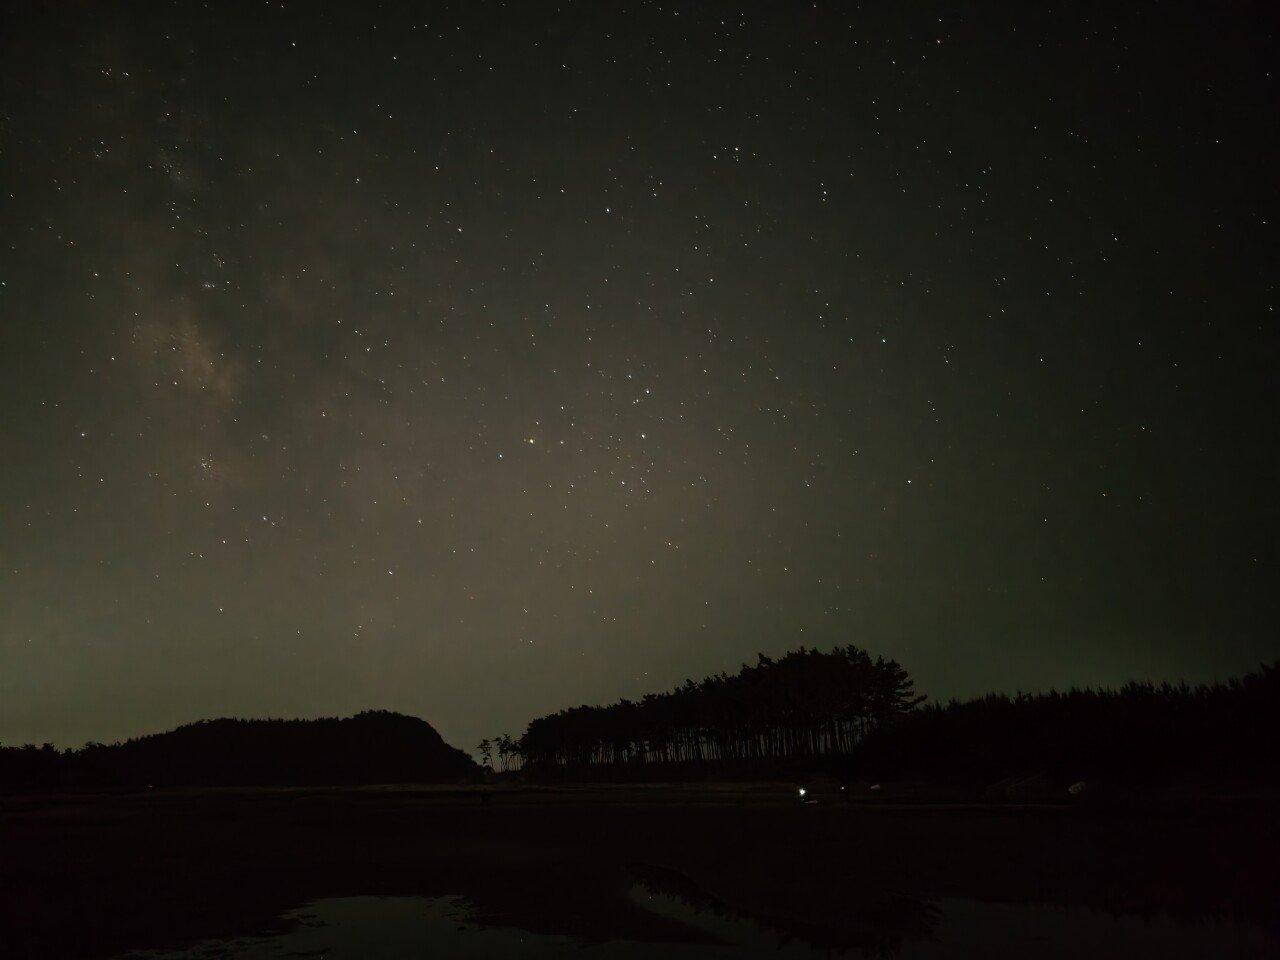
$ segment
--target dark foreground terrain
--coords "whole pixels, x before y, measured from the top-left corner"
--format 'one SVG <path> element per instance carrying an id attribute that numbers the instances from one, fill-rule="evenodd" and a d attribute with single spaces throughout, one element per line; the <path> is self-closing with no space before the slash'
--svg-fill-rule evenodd
<path id="1" fill-rule="evenodd" d="M 8 957 L 98 957 L 279 928 L 282 915 L 319 899 L 376 895 L 461 896 L 481 922 L 598 940 L 697 942 L 708 934 L 638 907 L 629 892 L 641 887 L 755 922 L 808 943 L 891 956 L 902 943 L 930 936 L 941 900 L 1076 905 L 1116 913 L 1201 920 L 1232 919 L 1260 926 L 1267 948 L 1280 943 L 1280 839 L 1273 798 L 1204 798 L 1090 807 L 843 803 L 832 797 L 804 805 L 790 785 L 702 787 L 299 789 L 153 793 L 111 796 L 5 798 L 0 801 L 0 940 Z"/>

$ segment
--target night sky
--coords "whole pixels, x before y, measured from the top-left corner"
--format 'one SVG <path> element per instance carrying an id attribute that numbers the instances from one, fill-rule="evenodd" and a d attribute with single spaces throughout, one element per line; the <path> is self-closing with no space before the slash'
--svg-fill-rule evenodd
<path id="1" fill-rule="evenodd" d="M 113 740 L 211 716 L 318 716 L 381 706 L 422 716 L 463 747 L 565 706 L 631 697 L 795 647 L 853 643 L 899 659 L 931 696 L 1237 674 L 1280 655 L 1277 622 L 1277 88 L 1268 5 L 920 4 L 344 4 L 297 4 L 5 4 L 0 92 L 0 742 Z"/>

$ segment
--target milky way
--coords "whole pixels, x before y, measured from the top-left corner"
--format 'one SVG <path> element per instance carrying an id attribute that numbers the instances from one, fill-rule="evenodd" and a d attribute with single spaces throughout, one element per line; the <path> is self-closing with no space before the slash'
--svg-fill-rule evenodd
<path id="1" fill-rule="evenodd" d="M 6 19 L 0 137 L 0 741 L 107 741 L 213 715 L 333 715 L 376 706 L 422 715 L 463 746 L 561 706 L 633 696 L 795 646 L 852 642 L 898 658 L 933 696 L 1154 678 L 1224 677 L 1276 656 L 1276 81 L 1255 11 L 1140 10 L 1091 16 L 1027 7 L 867 14 L 839 5 L 464 5 L 175 5 L 147 12 L 63 4 L 13 7 Z"/>

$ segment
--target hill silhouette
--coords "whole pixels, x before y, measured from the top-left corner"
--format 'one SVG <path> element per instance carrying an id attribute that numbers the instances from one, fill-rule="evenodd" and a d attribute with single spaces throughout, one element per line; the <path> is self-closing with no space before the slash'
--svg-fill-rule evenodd
<path id="1" fill-rule="evenodd" d="M 293 719 L 218 719 L 196 722 L 165 732 L 110 745 L 91 743 L 78 750 L 56 751 L 51 745 L 0 749 L 0 791 L 195 786 L 341 785 L 384 783 L 422 783 L 456 781 L 474 775 L 479 768 L 467 754 L 447 744 L 430 724 L 420 719 L 386 711 L 366 711 L 349 718 Z"/>

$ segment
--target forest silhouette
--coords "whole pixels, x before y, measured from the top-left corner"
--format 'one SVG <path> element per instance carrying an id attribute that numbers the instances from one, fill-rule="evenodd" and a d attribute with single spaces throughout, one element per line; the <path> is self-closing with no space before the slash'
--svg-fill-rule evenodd
<path id="1" fill-rule="evenodd" d="M 1249 780 L 1280 778 L 1280 661 L 1228 682 L 1199 685 L 1131 682 L 1117 689 L 1080 689 L 1016 695 L 992 694 L 971 700 L 921 706 L 860 744 L 854 755 L 858 768 L 883 778 L 927 776 L 932 779 L 991 780 L 1014 773 L 1060 774 L 1077 777 Z"/>
<path id="2" fill-rule="evenodd" d="M 522 769 L 529 774 L 658 778 L 702 771 L 715 774 L 826 771 L 845 779 L 953 780 L 987 782 L 1021 774 L 1072 779 L 1116 775 L 1276 777 L 1280 752 L 1280 665 L 1266 665 L 1238 680 L 1202 685 L 1132 682 L 1117 689 L 1076 689 L 1033 694 L 993 694 L 970 700 L 926 705 L 903 666 L 849 645 L 826 653 L 802 647 L 775 660 L 760 654 L 755 665 L 685 683 L 669 692 L 603 706 L 579 706 L 533 720 L 521 737 L 502 736 L 481 742 L 478 750 L 501 770 Z"/>
<path id="3" fill-rule="evenodd" d="M 1037 777 L 1062 783 L 1093 778 L 1119 780 L 1192 778 L 1241 781 L 1280 780 L 1280 664 L 1266 665 L 1239 679 L 1205 685 L 1130 683 L 1116 689 L 1078 689 L 927 704 L 901 664 L 846 645 L 826 652 L 801 647 L 776 659 L 761 654 L 738 671 L 686 681 L 673 690 L 602 706 L 578 706 L 532 720 L 520 737 L 505 735 L 482 741 L 477 748 L 486 765 L 526 779 L 765 779 L 826 773 L 843 780 L 989 784 L 1009 778 Z M 368 711 L 347 719 L 291 720 L 209 720 L 112 745 L 92 743 L 71 751 L 51 746 L 0 747 L 0 792 L 186 787 L 456 782 L 478 777 L 482 769 L 422 720 L 384 711 Z"/>
<path id="4" fill-rule="evenodd" d="M 744 665 L 736 675 L 721 673 L 696 682 L 691 679 L 667 694 L 650 694 L 637 701 L 624 699 L 607 707 L 579 706 L 533 720 L 518 741 L 505 735 L 478 745 L 485 758 L 496 754 L 500 767 L 525 766 L 535 769 L 684 763 L 750 762 L 848 753 L 871 732 L 905 715 L 925 698 L 915 695 L 909 674 L 896 661 L 875 657 L 852 645 L 824 653 L 802 647 L 776 660 L 760 654 L 755 665 Z"/>

